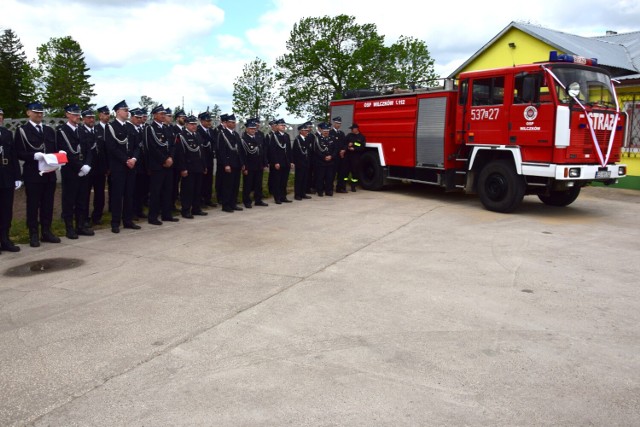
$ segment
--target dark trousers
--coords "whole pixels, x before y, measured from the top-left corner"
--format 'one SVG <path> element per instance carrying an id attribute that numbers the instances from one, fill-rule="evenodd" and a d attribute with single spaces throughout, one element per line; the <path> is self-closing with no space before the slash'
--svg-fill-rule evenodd
<path id="1" fill-rule="evenodd" d="M 130 169 L 125 169 L 111 170 L 110 193 L 110 202 L 112 218 L 111 223 L 112 226 L 118 226 L 122 223 L 127 225 L 133 221 L 133 200 L 135 187 L 136 175 L 135 169 Z"/>
<path id="2" fill-rule="evenodd" d="M 148 203 L 149 195 L 149 176 L 146 172 L 144 173 L 138 173 L 136 179 L 134 194 L 134 213 L 139 216 L 144 213 L 143 210 L 145 203 Z"/>
<path id="3" fill-rule="evenodd" d="M 334 169 L 334 165 L 331 163 L 316 163 L 315 171 L 316 177 L 316 189 L 319 194 L 324 194 L 333 195 L 333 181 L 335 174 Z"/>
<path id="4" fill-rule="evenodd" d="M 8 233 L 10 229 L 12 220 L 13 207 L 14 197 L 14 187 L 7 188 L 0 188 L 0 235 L 5 232 Z"/>
<path id="5" fill-rule="evenodd" d="M 202 175 L 202 179 L 201 194 L 202 204 L 205 205 L 212 202 L 213 192 L 213 163 L 208 168 L 207 173 Z"/>
<path id="6" fill-rule="evenodd" d="M 151 171 L 150 178 L 150 194 L 148 219 L 157 219 L 160 213 L 163 219 L 172 217 L 172 196 L 173 174 L 173 168 L 161 168 L 163 169 Z"/>
<path id="7" fill-rule="evenodd" d="M 87 177 L 88 182 L 87 199 L 86 204 L 88 213 L 90 204 L 91 190 L 93 190 L 93 209 L 91 213 L 91 218 L 93 222 L 99 222 L 102 218 L 105 205 L 105 199 L 106 177 L 104 173 L 95 173 L 92 171 Z"/>
<path id="8" fill-rule="evenodd" d="M 222 188 L 224 171 L 224 167 L 218 159 L 216 159 L 215 185 L 216 196 L 218 203 L 223 203 L 223 192 Z"/>
<path id="9" fill-rule="evenodd" d="M 202 183 L 203 173 L 195 173 L 189 172 L 187 177 L 181 177 L 180 182 L 180 190 L 181 212 L 184 216 L 185 215 L 201 211 L 200 202 L 200 196 L 202 192 Z"/>
<path id="10" fill-rule="evenodd" d="M 342 158 L 338 155 L 335 162 L 334 169 L 336 177 L 336 189 L 345 189 L 346 187 L 345 179 L 347 175 L 347 171 L 348 165 L 346 161 L 346 158 Z"/>
<path id="11" fill-rule="evenodd" d="M 300 198 L 304 197 L 307 191 L 308 187 L 308 166 L 300 164 L 296 164 L 294 180 L 294 195 L 296 198 Z"/>
<path id="12" fill-rule="evenodd" d="M 62 209 L 61 216 L 67 225 L 72 224 L 75 217 L 77 227 L 82 227 L 88 214 L 87 196 L 88 192 L 88 177 L 85 176 L 81 177 L 71 168 L 62 168 L 61 172 L 62 184 Z"/>
<path id="13" fill-rule="evenodd" d="M 52 224 L 54 200 L 56 187 L 56 181 L 50 181 L 43 183 L 37 183 L 27 182 L 25 183 L 27 211 L 27 225 L 30 230 L 37 229 L 39 223 L 43 228 L 49 228 Z"/>
<path id="14" fill-rule="evenodd" d="M 312 193 L 311 189 L 314 187 L 315 183 L 315 176 L 314 169 L 315 171 L 315 166 L 313 162 L 310 162 L 308 169 L 307 176 L 307 188 L 304 190 L 308 193 Z"/>
<path id="15" fill-rule="evenodd" d="M 274 166 L 270 166 L 270 175 L 273 175 L 272 188 L 271 194 L 272 193 L 275 201 L 281 201 L 286 198 L 287 190 L 287 186 L 290 169 L 290 167 L 283 167 L 282 164 L 280 169 L 276 170 Z"/>
<path id="16" fill-rule="evenodd" d="M 176 168 L 172 168 L 173 179 L 172 184 L 172 197 L 171 201 L 172 207 L 175 206 L 176 202 L 179 198 L 180 197 L 179 192 L 181 189 L 180 183 L 181 179 L 180 170 L 179 172 Z"/>
<path id="17" fill-rule="evenodd" d="M 237 204 L 237 200 L 239 192 L 240 178 L 241 173 L 239 168 L 232 168 L 230 173 L 223 170 L 222 181 L 222 200 L 223 208 L 228 209 L 233 209 Z"/>
<path id="18" fill-rule="evenodd" d="M 256 203 L 262 201 L 263 197 L 262 185 L 263 181 L 263 170 L 261 169 L 259 170 L 251 170 L 247 171 L 246 175 L 243 175 L 243 202 L 246 206 L 251 204 L 251 200 L 250 196 L 252 191 L 254 194 L 254 199 Z"/>

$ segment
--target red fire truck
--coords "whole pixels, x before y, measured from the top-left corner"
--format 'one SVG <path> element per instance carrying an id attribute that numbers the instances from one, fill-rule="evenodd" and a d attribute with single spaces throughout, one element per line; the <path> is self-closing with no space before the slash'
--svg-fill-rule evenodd
<path id="1" fill-rule="evenodd" d="M 444 86 L 392 94 L 354 97 L 331 102 L 331 117 L 341 116 L 344 127 L 356 122 L 367 139 L 366 150 L 362 155 L 360 165 L 361 184 L 365 189 L 378 190 L 389 180 L 405 180 L 436 185 L 452 191 L 457 189 L 477 194 L 485 208 L 499 212 L 511 212 L 519 206 L 525 194 L 536 194 L 543 203 L 556 206 L 567 206 L 577 198 L 582 187 L 596 180 L 610 185 L 626 175 L 626 166 L 618 163 L 625 134 L 625 116 L 620 110 L 610 74 L 596 64 L 597 60 L 552 53 L 548 62 L 505 68 L 462 73 L 457 81 L 446 80 Z"/>

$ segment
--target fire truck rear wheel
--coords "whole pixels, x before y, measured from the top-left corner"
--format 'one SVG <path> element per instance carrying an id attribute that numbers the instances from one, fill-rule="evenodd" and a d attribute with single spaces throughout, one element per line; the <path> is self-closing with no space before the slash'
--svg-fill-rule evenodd
<path id="1" fill-rule="evenodd" d="M 477 189 L 481 202 L 486 209 L 493 211 L 507 213 L 514 211 L 522 201 L 526 190 L 526 184 L 522 177 L 517 174 L 511 161 L 504 160 L 497 160 L 489 163 L 482 169 L 479 176 Z"/>
<path id="2" fill-rule="evenodd" d="M 550 195 L 538 195 L 539 199 L 544 203 L 552 206 L 563 207 L 567 206 L 572 203 L 576 200 L 580 193 L 581 187 L 579 186 L 575 186 L 566 190 L 558 191 L 550 191 Z"/>
<path id="3" fill-rule="evenodd" d="M 367 151 L 361 157 L 359 166 L 360 178 L 360 183 L 364 189 L 376 191 L 382 189 L 384 183 L 383 170 L 377 153 L 373 151 Z"/>

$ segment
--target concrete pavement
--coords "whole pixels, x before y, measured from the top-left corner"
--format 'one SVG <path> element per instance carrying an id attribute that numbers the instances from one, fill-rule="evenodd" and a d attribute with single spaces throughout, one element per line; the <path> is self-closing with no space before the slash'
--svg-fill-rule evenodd
<path id="1" fill-rule="evenodd" d="M 206 217 L 155 227 L 142 223 L 142 231 L 124 230 L 117 236 L 106 230 L 78 240 L 0 255 L 0 273 L 20 264 L 51 258 L 79 259 L 84 263 L 71 269 L 22 277 L 2 277 L 0 290 L 0 425 L 70 426 L 75 425 L 348 426 L 453 425 L 640 425 L 640 292 L 638 288 L 640 249 L 640 192 L 590 187 L 569 208 L 553 209 L 528 196 L 519 212 L 507 216 L 483 210 L 477 198 L 426 187 L 401 185 L 385 192 L 359 192 L 225 214 L 216 209 Z"/>

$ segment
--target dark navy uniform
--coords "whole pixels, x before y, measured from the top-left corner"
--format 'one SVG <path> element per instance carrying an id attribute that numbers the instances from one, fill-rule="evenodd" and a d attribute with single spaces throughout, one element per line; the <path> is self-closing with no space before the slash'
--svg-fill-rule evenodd
<path id="1" fill-rule="evenodd" d="M 289 135 L 283 132 L 277 131 L 273 135 L 269 148 L 269 153 L 270 175 L 273 174 L 272 191 L 276 205 L 285 202 L 291 202 L 286 198 L 288 179 L 291 167 L 292 160 L 291 143 Z M 280 119 L 276 123 L 280 125 L 284 124 L 284 120 Z"/>
<path id="2" fill-rule="evenodd" d="M 197 132 L 200 136 L 202 143 L 201 150 L 205 165 L 205 170 L 202 181 L 201 198 L 201 206 L 210 206 L 214 207 L 218 205 L 213 202 L 213 181 L 215 153 L 214 148 L 216 142 L 214 130 L 201 124 L 197 127 Z M 201 121 L 207 122 L 211 121 L 211 116 L 209 112 L 203 112 L 198 117 Z"/>
<path id="3" fill-rule="evenodd" d="M 17 182 L 20 180 L 20 169 L 17 154 L 14 148 L 13 137 L 12 133 L 4 127 L 0 126 L 0 239 L 1 249 L 13 252 L 18 252 L 20 248 L 14 245 L 9 236 L 12 220 L 14 194 Z"/>
<path id="4" fill-rule="evenodd" d="M 198 215 L 205 214 L 200 207 L 202 179 L 206 168 L 205 163 L 205 155 L 203 155 L 202 142 L 200 135 L 196 132 L 191 133 L 186 127 L 176 138 L 175 159 L 175 168 L 181 174 L 180 187 L 181 214 L 184 218 L 193 218 L 193 215 Z"/>
<path id="5" fill-rule="evenodd" d="M 91 168 L 91 149 L 86 139 L 80 137 L 80 126 L 68 122 L 58 127 L 56 134 L 57 151 L 66 151 L 68 162 L 61 170 L 62 186 L 62 209 L 61 216 L 65 223 L 67 238 L 77 239 L 79 235 L 93 235 L 93 232 L 85 227 L 85 220 L 88 214 L 88 207 L 86 203 L 88 195 L 88 174 Z M 80 109 L 73 105 L 65 107 L 69 115 L 76 114 L 80 117 Z"/>
<path id="6" fill-rule="evenodd" d="M 265 165 L 265 156 L 263 142 L 258 136 L 257 131 L 252 135 L 246 132 L 242 136 L 242 148 L 245 159 L 245 169 L 243 173 L 243 204 L 248 208 L 252 208 L 251 193 L 253 193 L 256 206 L 264 206 L 262 186 L 263 180 L 263 173 Z M 257 128 L 257 123 L 252 122 L 248 122 L 247 127 Z"/>
<path id="7" fill-rule="evenodd" d="M 148 150 L 148 168 L 150 175 L 150 189 L 149 210 L 148 219 L 149 223 L 159 223 L 158 217 L 161 213 L 162 220 L 169 221 L 178 220 L 172 217 L 173 160 L 175 147 L 175 142 L 173 130 L 168 126 L 162 124 L 155 120 L 145 128 L 145 145 Z M 157 114 L 156 108 L 151 113 Z"/>
<path id="8" fill-rule="evenodd" d="M 222 195 L 222 203 L 223 211 L 227 212 L 231 212 L 243 209 L 237 205 L 241 172 L 245 167 L 243 150 L 241 148 L 241 142 L 238 133 L 226 127 L 218 133 L 218 164 L 222 171 L 222 181 L 221 185 Z M 235 122 L 235 115 L 229 115 L 226 120 Z"/>
<path id="9" fill-rule="evenodd" d="M 345 134 L 342 130 L 332 127 L 330 131 L 329 135 L 334 141 L 337 152 L 334 162 L 334 172 L 336 176 L 336 192 L 342 193 L 346 193 L 346 184 L 345 180 L 347 175 L 347 170 L 348 166 L 344 157 L 346 153 Z M 334 117 L 332 120 L 334 124 L 341 124 L 341 117 Z"/>
<path id="10" fill-rule="evenodd" d="M 27 211 L 27 224 L 30 236 L 30 244 L 33 248 L 41 245 L 38 236 L 38 224 L 41 228 L 41 240 L 59 244 L 60 239 L 51 232 L 56 184 L 57 179 L 55 172 L 39 174 L 38 160 L 33 157 L 37 153 L 56 153 L 55 130 L 49 126 L 30 121 L 16 130 L 14 137 L 14 144 L 19 160 L 24 161 L 22 177 L 25 184 Z M 43 112 L 43 106 L 38 103 L 32 103 L 27 107 L 28 111 Z"/>
<path id="11" fill-rule="evenodd" d="M 305 124 L 298 127 L 298 128 L 301 133 L 294 139 L 292 150 L 293 162 L 295 166 L 294 187 L 294 198 L 297 200 L 301 200 L 304 198 L 310 198 L 306 194 L 308 186 L 308 174 L 310 163 L 310 141 L 309 134 L 305 135 L 301 134 L 309 131 Z"/>
<path id="12" fill-rule="evenodd" d="M 326 136 L 321 135 L 315 142 L 314 153 L 316 180 L 316 189 L 319 196 L 326 194 L 329 196 L 333 196 L 333 178 L 335 174 L 335 159 L 338 153 L 338 149 L 336 141 L 328 135 Z"/>
<path id="13" fill-rule="evenodd" d="M 100 124 L 90 128 L 85 126 L 80 128 L 80 135 L 81 139 L 85 139 L 91 151 L 91 170 L 88 176 L 88 187 L 86 204 L 88 211 L 90 204 L 90 196 L 93 189 L 93 208 L 90 215 L 91 222 L 96 225 L 101 223 L 105 202 L 106 175 L 107 171 L 107 160 L 104 140 L 106 128 Z"/>
<path id="14" fill-rule="evenodd" d="M 105 144 L 107 152 L 110 175 L 110 204 L 112 217 L 111 224 L 113 233 L 118 233 L 121 222 L 126 228 L 140 228 L 133 223 L 133 199 L 136 176 L 136 165 L 140 155 L 138 134 L 134 126 L 127 122 L 122 122 L 116 119 L 108 124 L 106 131 Z M 114 107 L 115 112 L 121 108 L 129 108 L 120 104 Z"/>

